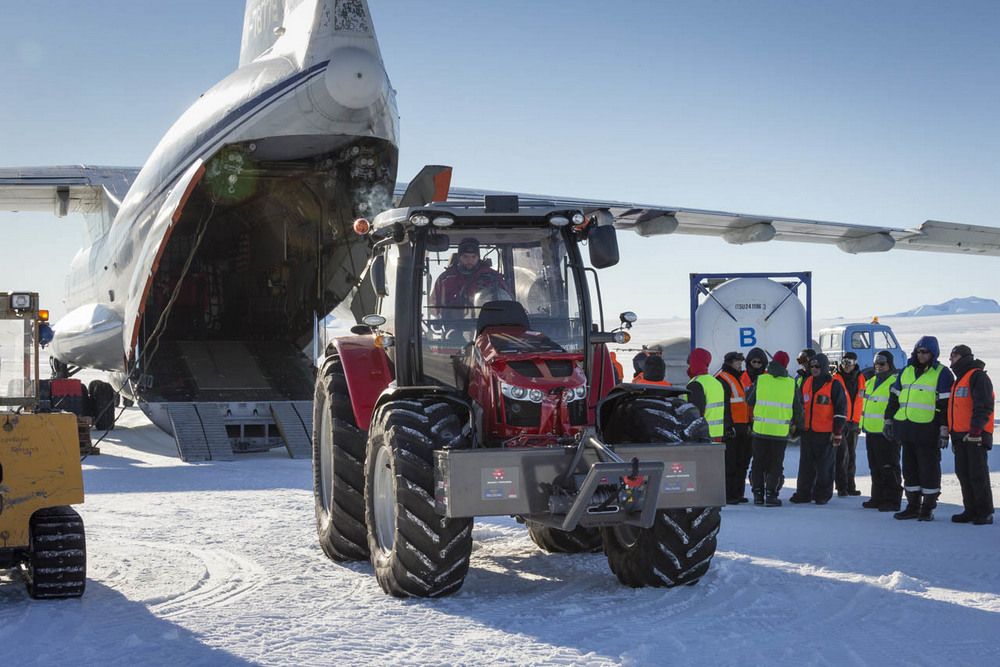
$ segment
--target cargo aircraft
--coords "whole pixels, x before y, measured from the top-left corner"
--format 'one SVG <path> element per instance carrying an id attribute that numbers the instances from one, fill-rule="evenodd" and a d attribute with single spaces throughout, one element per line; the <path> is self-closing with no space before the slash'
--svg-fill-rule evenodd
<path id="1" fill-rule="evenodd" d="M 115 390 L 136 401 L 155 424 L 174 434 L 182 459 L 231 459 L 233 450 L 287 446 L 292 456 L 308 456 L 313 359 L 303 352 L 317 341 L 318 324 L 329 312 L 349 321 L 373 309 L 374 296 L 363 280 L 369 246 L 351 227 L 357 217 L 369 217 L 392 205 L 418 205 L 443 198 L 480 201 L 487 191 L 449 188 L 450 169 L 429 167 L 408 185 L 396 183 L 399 124 L 395 96 L 384 66 L 366 0 L 246 0 L 239 68 L 202 95 L 170 128 L 141 169 L 85 166 L 0 169 L 0 210 L 84 214 L 88 241 L 72 261 L 67 279 L 66 314 L 56 325 L 51 351 L 57 375 L 88 367 L 109 372 Z M 675 233 L 713 235 L 735 244 L 780 240 L 831 243 L 849 253 L 882 252 L 893 248 L 1000 255 L 1000 229 L 931 221 L 911 230 L 688 209 L 679 207 L 521 194 L 524 203 L 553 202 L 583 209 L 597 221 L 648 236 Z"/>

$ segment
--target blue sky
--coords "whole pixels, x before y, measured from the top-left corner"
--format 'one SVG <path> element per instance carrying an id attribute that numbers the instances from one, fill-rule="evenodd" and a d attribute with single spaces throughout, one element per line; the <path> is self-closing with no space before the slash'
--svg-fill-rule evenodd
<path id="1" fill-rule="evenodd" d="M 408 179 L 426 162 L 455 165 L 455 184 L 909 228 L 931 219 L 1000 226 L 1000 2 L 615 2 L 370 1 L 386 65 L 398 95 L 402 132 L 400 178 Z M 237 66 L 243 7 L 242 0 L 124 1 L 0 0 L 5 34 L 0 61 L 0 166 L 90 163 L 140 166 L 171 123 L 198 95 Z M 867 316 L 971 294 L 1000 300 L 1000 259 L 906 252 L 851 257 L 832 247 L 781 243 L 734 247 L 714 238 L 677 236 L 646 239 L 622 234 L 623 263 L 601 275 L 612 308 L 631 308 L 644 317 L 686 316 L 689 272 L 812 270 L 815 316 Z M 10 247 L 21 249 L 0 266 L 0 288 L 39 289 L 58 314 L 65 268 L 83 235 L 80 220 L 0 213 Z"/>

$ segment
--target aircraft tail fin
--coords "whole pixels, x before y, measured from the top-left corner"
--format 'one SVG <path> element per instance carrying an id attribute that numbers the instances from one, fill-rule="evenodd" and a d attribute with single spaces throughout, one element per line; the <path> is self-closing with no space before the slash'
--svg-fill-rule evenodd
<path id="1" fill-rule="evenodd" d="M 447 201 L 452 173 L 452 167 L 439 165 L 428 165 L 423 167 L 414 179 L 408 184 L 404 193 L 399 200 L 398 206 L 402 207 L 421 206 L 434 202 Z"/>

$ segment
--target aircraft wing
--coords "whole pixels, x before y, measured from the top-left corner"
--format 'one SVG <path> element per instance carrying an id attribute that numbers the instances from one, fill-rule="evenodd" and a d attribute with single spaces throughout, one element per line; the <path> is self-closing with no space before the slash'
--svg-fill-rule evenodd
<path id="1" fill-rule="evenodd" d="M 93 166 L 55 166 L 51 167 L 16 168 L 0 168 L 0 211 L 32 211 L 52 213 L 59 217 L 72 213 L 94 214 L 110 208 L 114 213 L 139 172 L 138 168 Z"/>
<path id="2" fill-rule="evenodd" d="M 848 253 L 884 252 L 895 248 L 903 249 L 991 256 L 1000 256 L 1000 228 L 928 220 L 915 228 L 909 229 L 736 213 L 615 201 L 605 201 L 465 188 L 451 188 L 447 199 L 454 201 L 481 201 L 485 195 L 518 195 L 522 203 L 572 207 L 610 217 L 616 228 L 631 230 L 643 237 L 674 233 L 722 237 L 726 241 L 733 244 L 758 243 L 772 240 L 831 244 Z M 397 186 L 397 198 L 407 188 L 405 183 Z"/>

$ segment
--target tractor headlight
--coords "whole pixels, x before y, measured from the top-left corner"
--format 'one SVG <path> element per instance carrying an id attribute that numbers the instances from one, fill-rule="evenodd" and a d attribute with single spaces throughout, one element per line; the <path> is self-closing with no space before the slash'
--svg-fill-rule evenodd
<path id="1" fill-rule="evenodd" d="M 506 397 L 514 400 L 518 400 L 522 401 L 527 400 L 536 403 L 541 403 L 543 396 L 543 392 L 537 389 L 530 389 L 508 384 L 504 382 L 500 382 L 501 393 Z"/>
<path id="2" fill-rule="evenodd" d="M 563 393 L 563 400 L 567 403 L 586 398 L 587 390 L 585 385 L 580 385 L 582 386 L 566 388 Z"/>
<path id="3" fill-rule="evenodd" d="M 454 218 L 450 216 L 438 216 L 433 219 L 432 222 L 433 225 L 439 227 L 446 227 L 450 226 L 454 224 Z"/>
<path id="4" fill-rule="evenodd" d="M 410 223 L 417 227 L 422 227 L 426 226 L 431 222 L 428 216 L 424 214 L 413 214 L 409 219 Z"/>
<path id="5" fill-rule="evenodd" d="M 10 306 L 11 310 L 18 311 L 27 310 L 31 308 L 31 294 L 25 293 L 12 293 L 10 296 Z"/>

